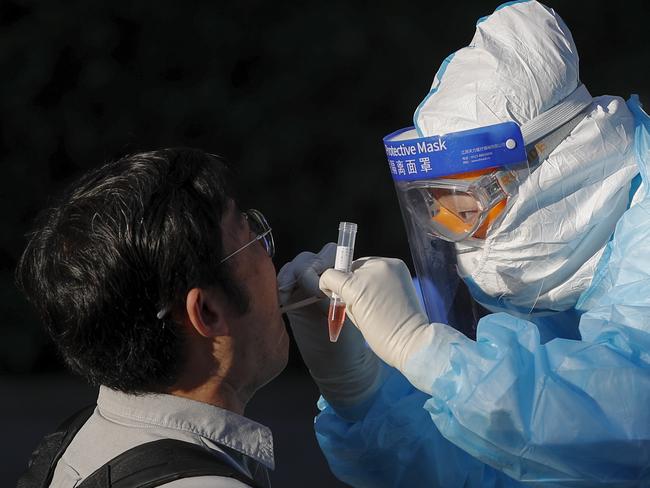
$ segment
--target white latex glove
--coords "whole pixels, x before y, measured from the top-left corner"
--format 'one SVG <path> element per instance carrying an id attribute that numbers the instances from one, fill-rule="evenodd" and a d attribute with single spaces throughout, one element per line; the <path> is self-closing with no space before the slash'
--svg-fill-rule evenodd
<path id="1" fill-rule="evenodd" d="M 278 286 L 281 306 L 313 296 L 323 296 L 322 301 L 287 313 L 292 331 L 304 361 L 323 396 L 333 408 L 348 408 L 359 404 L 372 395 L 380 385 L 381 371 L 381 364 L 376 355 L 367 346 L 362 336 L 354 325 L 347 320 L 336 343 L 330 342 L 327 319 L 329 300 L 319 289 L 319 275 L 326 269 L 334 265 L 337 245 L 329 242 L 318 254 L 304 252 L 282 267 L 278 275 Z"/>
<path id="2" fill-rule="evenodd" d="M 428 319 L 421 307 L 407 266 L 400 259 L 367 257 L 354 261 L 351 274 L 343 273 L 332 269 L 324 272 L 320 279 L 320 288 L 327 294 L 336 293 L 345 301 L 347 315 L 360 330 L 373 351 L 385 362 L 401 371 L 419 389 L 426 392 L 430 391 L 430 381 L 444 372 L 448 367 L 449 349 L 453 343 L 468 340 L 461 333 L 444 324 L 429 324 Z M 417 355 L 426 348 L 426 356 Z"/>

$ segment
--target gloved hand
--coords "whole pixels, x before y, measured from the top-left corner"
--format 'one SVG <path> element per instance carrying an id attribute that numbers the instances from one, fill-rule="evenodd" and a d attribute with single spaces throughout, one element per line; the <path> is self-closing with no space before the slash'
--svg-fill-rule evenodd
<path id="1" fill-rule="evenodd" d="M 432 381 L 444 372 L 448 365 L 449 349 L 454 342 L 467 340 L 461 333 L 444 324 L 429 324 L 428 319 L 421 307 L 408 268 L 400 259 L 367 257 L 354 261 L 350 274 L 331 269 L 324 272 L 320 279 L 320 288 L 328 294 L 335 293 L 345 301 L 347 315 L 360 330 L 373 351 L 388 364 L 398 369 L 420 390 L 429 392 Z M 417 354 L 427 348 L 425 356 Z"/>
<path id="2" fill-rule="evenodd" d="M 381 362 L 367 345 L 357 328 L 347 319 L 336 344 L 329 341 L 327 318 L 329 299 L 319 290 L 319 274 L 334 265 L 337 244 L 329 243 L 317 254 L 304 252 L 282 267 L 278 275 L 278 286 L 281 305 L 286 305 L 313 296 L 322 296 L 322 301 L 287 313 L 292 331 L 303 358 L 322 395 L 334 409 L 346 409 L 360 404 L 371 396 L 381 385 Z"/>

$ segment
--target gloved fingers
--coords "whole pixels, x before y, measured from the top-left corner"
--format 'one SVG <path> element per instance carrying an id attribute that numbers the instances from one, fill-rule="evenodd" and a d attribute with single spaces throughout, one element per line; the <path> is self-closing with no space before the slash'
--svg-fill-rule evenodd
<path id="1" fill-rule="evenodd" d="M 403 261 L 395 258 L 369 257 L 365 257 L 355 260 L 352 264 L 350 274 L 335 270 L 328 270 L 321 275 L 320 286 L 321 290 L 329 296 L 333 293 L 341 296 L 345 299 L 345 292 L 343 288 L 353 276 L 363 276 L 365 280 L 370 280 L 375 282 L 375 284 L 382 283 L 384 278 L 394 281 L 396 278 L 400 282 L 406 281 L 411 282 L 411 276 L 408 268 Z"/>
<path id="2" fill-rule="evenodd" d="M 357 270 L 363 266 L 368 264 L 371 261 L 379 259 L 383 259 L 383 258 L 372 256 L 368 256 L 366 257 L 359 258 L 355 260 L 354 260 L 351 266 L 351 271 L 353 272 Z"/>
<path id="3" fill-rule="evenodd" d="M 329 297 L 334 293 L 344 298 L 341 292 L 343 288 L 354 275 L 351 273 L 346 273 L 333 269 L 327 269 L 321 276 L 319 282 L 320 290 Z"/>
<path id="4" fill-rule="evenodd" d="M 336 270 L 326 270 L 321 276 L 319 284 L 320 290 L 329 297 L 334 293 L 342 297 L 341 289 L 347 280 L 345 278 L 351 277 L 353 273 L 362 267 L 367 265 L 372 261 L 381 258 L 369 257 L 362 257 L 352 262 L 350 273 L 346 273 Z M 322 278 L 326 273 L 328 276 L 324 282 Z M 337 273 L 329 273 L 329 271 L 334 271 Z"/>
<path id="5" fill-rule="evenodd" d="M 281 306 L 287 305 L 288 304 L 292 301 L 291 297 L 293 293 L 293 286 L 289 287 L 286 287 L 283 289 L 278 288 L 278 301 Z"/>
<path id="6" fill-rule="evenodd" d="M 277 276 L 278 290 L 283 291 L 287 291 L 293 289 L 298 280 L 298 276 L 308 261 L 309 262 L 316 254 L 309 252 L 302 252 L 296 256 L 293 260 L 285 264 L 279 271 Z"/>
<path id="7" fill-rule="evenodd" d="M 336 248 L 336 244 L 329 242 L 314 258 L 298 277 L 298 284 L 308 296 L 320 296 L 325 297 L 319 287 L 319 283 L 320 275 L 324 270 L 332 267 L 334 263 Z"/>
<path id="8" fill-rule="evenodd" d="M 313 375 L 321 378 L 335 376 L 339 377 L 345 372 L 351 371 L 357 368 L 364 355 L 371 354 L 363 336 L 359 330 L 350 320 L 346 318 L 337 342 L 333 344 L 329 339 L 329 333 L 326 319 L 320 322 L 309 321 L 309 317 L 305 317 L 289 315 L 289 320 L 295 340 L 305 362 Z"/>
<path id="9" fill-rule="evenodd" d="M 323 247 L 316 256 L 316 259 L 313 261 L 312 266 L 318 274 L 321 274 L 325 269 L 333 267 L 335 262 L 337 247 L 336 243 L 331 242 L 324 245 Z"/>
<path id="10" fill-rule="evenodd" d="M 325 296 L 319 287 L 319 281 L 320 277 L 317 273 L 315 269 L 311 268 L 306 268 L 299 278 L 297 284 L 304 292 L 306 296 L 312 296 L 325 298 Z"/>
<path id="11" fill-rule="evenodd" d="M 412 282 L 410 271 L 404 262 L 397 258 L 373 257 L 365 257 L 355 260 L 352 264 L 351 271 L 356 274 L 360 273 L 372 280 L 381 280 L 377 283 L 381 283 L 383 279 L 393 280 L 397 279 L 401 282 Z"/>
<path id="12" fill-rule="evenodd" d="M 333 266 L 336 252 L 336 243 L 327 243 L 318 254 L 306 251 L 299 254 L 291 261 L 284 265 L 280 270 L 277 277 L 278 281 L 278 290 L 283 291 L 292 289 L 296 284 L 305 270 L 309 268 L 313 269 L 316 273 L 320 273 L 325 269 Z"/>
<path id="13" fill-rule="evenodd" d="M 316 254 L 309 252 L 303 252 L 298 255 L 290 262 L 284 265 L 280 270 L 277 277 L 280 302 L 282 304 L 287 304 L 296 290 L 301 289 L 300 297 L 317 296 L 321 294 L 318 288 L 318 275 L 322 270 L 332 266 L 334 262 L 336 250 L 336 244 L 332 243 L 328 243 Z"/>

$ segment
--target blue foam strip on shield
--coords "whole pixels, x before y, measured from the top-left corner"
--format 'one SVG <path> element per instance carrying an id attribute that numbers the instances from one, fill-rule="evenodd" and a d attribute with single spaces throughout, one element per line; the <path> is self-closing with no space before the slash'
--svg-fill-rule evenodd
<path id="1" fill-rule="evenodd" d="M 390 134 L 383 139 L 391 174 L 395 181 L 410 181 L 436 178 L 494 167 L 501 167 L 521 163 L 526 160 L 526 150 L 520 128 L 515 122 L 506 122 L 480 128 L 427 137 L 400 140 L 399 136 L 408 131 L 414 130 L 413 127 L 404 128 Z"/>

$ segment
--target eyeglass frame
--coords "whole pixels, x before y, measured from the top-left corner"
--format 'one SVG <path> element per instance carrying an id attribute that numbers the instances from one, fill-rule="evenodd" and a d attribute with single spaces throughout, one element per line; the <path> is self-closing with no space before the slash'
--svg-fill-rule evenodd
<path id="1" fill-rule="evenodd" d="M 242 213 L 249 223 L 249 229 L 251 221 L 260 227 L 260 234 L 251 228 L 250 230 L 256 234 L 254 238 L 242 246 L 226 256 L 219 261 L 218 265 L 222 264 L 229 259 L 255 243 L 261 240 L 264 248 L 270 258 L 273 258 L 275 251 L 275 245 L 272 233 L 272 229 L 268 222 L 262 213 L 258 210 L 250 208 Z M 171 311 L 171 306 L 165 306 L 158 311 L 156 316 L 159 320 L 163 318 Z"/>
<path id="2" fill-rule="evenodd" d="M 256 237 L 220 260 L 219 264 L 223 263 L 227 260 L 239 253 L 259 240 L 263 240 L 263 244 L 266 251 L 270 258 L 274 257 L 275 250 L 275 246 L 271 228 L 263 214 L 258 210 L 254 209 L 250 209 L 243 212 L 244 217 L 250 222 L 251 217 L 254 223 L 260 226 L 261 233 L 258 234 L 255 230 Z M 269 235 L 268 239 L 265 238 Z"/>

